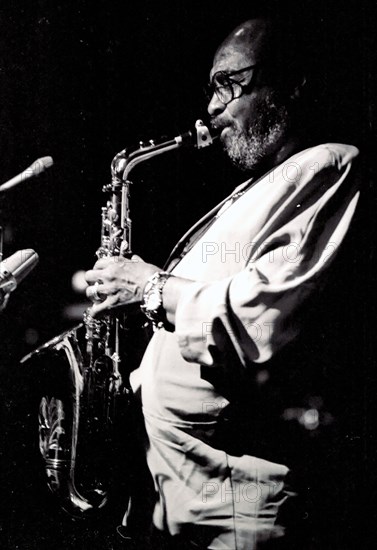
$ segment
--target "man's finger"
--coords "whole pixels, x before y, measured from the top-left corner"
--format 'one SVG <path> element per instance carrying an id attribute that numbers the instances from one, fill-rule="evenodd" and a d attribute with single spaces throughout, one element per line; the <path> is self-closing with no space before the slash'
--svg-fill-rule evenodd
<path id="1" fill-rule="evenodd" d="M 86 280 L 88 284 L 92 285 L 93 284 L 97 281 L 101 280 L 102 271 L 101 270 L 93 269 L 92 270 L 88 270 L 85 274 L 85 280 Z"/>
<path id="2" fill-rule="evenodd" d="M 131 261 L 137 261 L 144 262 L 144 260 L 139 256 L 135 254 L 134 253 L 131 257 Z"/>
<path id="3" fill-rule="evenodd" d="M 104 269 L 110 265 L 114 263 L 119 263 L 120 261 L 123 262 L 124 258 L 117 256 L 110 256 L 112 257 L 107 257 L 99 258 L 94 265 L 93 269 Z"/>
<path id="4" fill-rule="evenodd" d="M 104 285 L 99 283 L 98 281 L 93 284 L 94 285 L 89 285 L 86 290 L 86 294 L 89 299 L 94 302 L 100 302 L 106 299 L 107 294 L 104 291 Z"/>
<path id="5" fill-rule="evenodd" d="M 94 318 L 99 318 L 105 314 L 106 312 L 107 306 L 105 305 L 106 299 L 104 302 L 96 303 L 95 302 L 89 310 L 89 314 Z"/>

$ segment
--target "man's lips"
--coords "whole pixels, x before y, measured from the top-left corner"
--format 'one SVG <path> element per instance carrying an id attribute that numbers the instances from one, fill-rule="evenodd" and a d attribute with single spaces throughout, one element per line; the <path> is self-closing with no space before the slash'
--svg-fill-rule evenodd
<path id="1" fill-rule="evenodd" d="M 212 129 L 217 130 L 215 131 L 221 132 L 228 124 L 224 121 L 219 120 L 221 119 L 212 119 L 210 124 L 211 124 Z"/>
<path id="2" fill-rule="evenodd" d="M 232 128 L 232 125 L 229 121 L 228 123 L 224 121 L 214 120 L 211 124 L 212 129 L 213 129 L 220 138 L 223 139 L 226 134 L 230 132 Z"/>
<path id="3" fill-rule="evenodd" d="M 227 125 L 222 127 L 219 134 L 220 138 L 221 139 L 223 140 L 227 134 L 231 131 L 231 126 L 229 125 Z"/>

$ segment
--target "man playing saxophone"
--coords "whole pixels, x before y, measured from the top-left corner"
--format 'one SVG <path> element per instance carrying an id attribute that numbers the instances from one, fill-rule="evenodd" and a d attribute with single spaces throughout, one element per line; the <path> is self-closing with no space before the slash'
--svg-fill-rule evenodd
<path id="1" fill-rule="evenodd" d="M 246 182 L 229 191 L 229 196 L 181 240 L 164 270 L 134 255 L 130 258 L 100 258 L 86 276 L 88 297 L 94 302 L 90 313 L 94 317 L 139 304 L 156 329 L 139 368 L 132 374 L 131 383 L 135 393 L 140 393 L 148 442 L 147 459 L 158 496 L 152 520 L 157 531 L 164 533 L 169 547 L 250 550 L 262 548 L 307 548 L 298 529 L 305 517 L 298 506 L 301 496 L 294 466 L 301 459 L 290 460 L 289 444 L 280 428 L 281 416 L 294 392 L 300 386 L 305 364 L 290 371 L 289 355 L 294 352 L 302 318 L 310 314 L 347 233 L 359 198 L 351 168 L 359 152 L 354 146 L 334 143 L 314 144 L 304 131 L 300 111 L 308 81 L 301 53 L 281 23 L 267 14 L 240 23 L 217 49 L 210 74 L 210 97 L 208 108 L 212 128 L 218 133 L 225 152 L 246 175 Z M 319 406 L 311 405 L 302 413 L 308 424 L 316 424 Z"/>

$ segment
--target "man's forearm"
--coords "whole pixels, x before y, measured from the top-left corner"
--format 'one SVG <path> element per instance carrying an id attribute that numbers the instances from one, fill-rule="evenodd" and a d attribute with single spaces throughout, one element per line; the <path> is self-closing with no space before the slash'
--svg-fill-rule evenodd
<path id="1" fill-rule="evenodd" d="M 192 280 L 174 276 L 171 276 L 167 281 L 164 287 L 162 295 L 162 300 L 168 322 L 174 326 L 175 326 L 175 315 L 178 303 L 181 295 L 187 287 L 193 284 Z"/>

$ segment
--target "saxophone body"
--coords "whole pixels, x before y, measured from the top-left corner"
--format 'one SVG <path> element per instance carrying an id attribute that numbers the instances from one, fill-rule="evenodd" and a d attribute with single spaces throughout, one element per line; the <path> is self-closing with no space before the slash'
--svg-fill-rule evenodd
<path id="1" fill-rule="evenodd" d="M 42 395 L 39 406 L 39 446 L 50 491 L 56 496 L 61 507 L 73 517 L 86 517 L 95 514 L 106 506 L 119 485 L 119 477 L 127 466 L 127 454 L 132 447 L 132 393 L 129 382 L 129 373 L 136 365 L 129 365 L 128 360 L 133 357 L 130 351 L 130 321 L 124 313 L 107 315 L 100 319 L 92 318 L 88 309 L 81 324 L 54 338 L 22 359 L 21 363 L 37 367 L 42 376 Z M 98 258 L 109 256 L 114 257 L 131 255 L 131 224 L 129 204 L 130 173 L 136 165 L 149 159 L 187 144 L 200 148 L 212 144 L 212 139 L 208 130 L 201 121 L 196 121 L 196 130 L 157 145 L 151 142 L 148 146 L 142 146 L 130 153 L 124 150 L 117 154 L 111 163 L 112 181 L 102 189 L 109 195 L 106 206 L 102 208 L 101 233 L 101 243 L 96 253 Z M 123 498 L 129 500 L 126 489 Z"/>
<path id="2" fill-rule="evenodd" d="M 131 392 L 128 381 L 128 372 L 121 368 L 122 359 L 126 359 L 125 341 L 127 334 L 125 315 L 107 315 L 100 319 L 92 318 L 88 309 L 79 325 L 51 340 L 21 360 L 37 366 L 42 374 L 44 394 L 40 401 L 38 417 L 39 429 L 39 447 L 46 473 L 48 487 L 64 510 L 74 517 L 86 517 L 94 514 L 108 503 L 121 452 L 117 445 L 116 431 L 121 429 L 122 420 L 130 406 Z M 98 258 L 106 256 L 120 256 L 121 249 L 126 250 L 125 243 L 130 241 L 131 227 L 127 207 L 122 210 L 123 183 L 113 172 L 112 182 L 103 189 L 111 196 L 102 210 L 101 221 L 101 243 L 96 253 Z M 122 220 L 122 212 L 127 216 Z"/>

